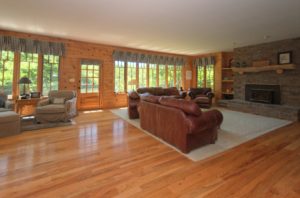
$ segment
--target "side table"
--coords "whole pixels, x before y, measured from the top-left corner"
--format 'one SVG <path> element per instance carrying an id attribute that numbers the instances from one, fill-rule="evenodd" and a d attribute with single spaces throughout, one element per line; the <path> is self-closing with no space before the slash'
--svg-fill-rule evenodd
<path id="1" fill-rule="evenodd" d="M 35 109 L 37 105 L 40 100 L 40 98 L 31 98 L 29 99 L 17 99 L 16 102 L 16 111 L 19 115 L 24 116 L 29 116 L 34 114 L 35 110 Z"/>

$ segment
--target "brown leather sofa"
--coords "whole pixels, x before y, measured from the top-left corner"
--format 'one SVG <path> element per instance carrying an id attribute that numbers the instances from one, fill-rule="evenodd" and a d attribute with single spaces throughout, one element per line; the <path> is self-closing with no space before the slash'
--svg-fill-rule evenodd
<path id="1" fill-rule="evenodd" d="M 214 92 L 213 94 L 211 88 L 190 88 L 188 94 L 193 102 L 195 102 L 199 107 L 204 108 L 210 108 L 212 105 L 212 100 L 214 96 Z"/>
<path id="2" fill-rule="evenodd" d="M 186 97 L 187 93 L 184 91 L 180 91 L 175 87 L 166 88 L 158 87 L 151 87 L 147 88 L 138 88 L 137 91 L 132 91 L 128 93 L 128 114 L 130 119 L 134 119 L 139 118 L 138 106 L 140 102 L 140 98 L 144 96 L 152 95 L 159 96 L 169 96 L 175 98 L 179 98 L 183 99 Z"/>
<path id="3" fill-rule="evenodd" d="M 213 110 L 202 112 L 198 106 L 192 101 L 181 100 L 168 97 L 150 96 L 146 96 L 141 99 L 139 110 L 141 127 L 156 136 L 176 147 L 184 153 L 187 153 L 194 149 L 204 145 L 214 143 L 217 139 L 217 132 L 224 118 L 219 110 Z"/>

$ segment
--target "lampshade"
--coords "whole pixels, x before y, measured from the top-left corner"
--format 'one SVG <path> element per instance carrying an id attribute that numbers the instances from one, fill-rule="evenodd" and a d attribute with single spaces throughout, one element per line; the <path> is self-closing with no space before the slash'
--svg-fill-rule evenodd
<path id="1" fill-rule="evenodd" d="M 23 77 L 19 80 L 19 84 L 30 84 L 31 82 L 31 80 L 27 77 Z"/>

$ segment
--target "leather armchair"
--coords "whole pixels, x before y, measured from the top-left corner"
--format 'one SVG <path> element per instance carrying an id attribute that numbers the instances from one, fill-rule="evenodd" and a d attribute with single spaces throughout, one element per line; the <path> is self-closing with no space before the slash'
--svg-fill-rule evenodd
<path id="1" fill-rule="evenodd" d="M 212 104 L 212 100 L 214 96 L 214 92 L 213 94 L 211 88 L 190 88 L 188 94 L 190 96 L 191 100 L 195 102 L 199 107 L 204 108 L 210 108 Z"/>
<path id="2" fill-rule="evenodd" d="M 40 101 L 37 106 L 36 111 L 35 118 L 38 123 L 49 122 L 65 122 L 69 121 L 69 119 L 76 116 L 77 114 L 77 109 L 76 104 L 77 100 L 75 91 L 61 90 L 63 91 L 50 91 L 48 95 L 48 98 Z"/>

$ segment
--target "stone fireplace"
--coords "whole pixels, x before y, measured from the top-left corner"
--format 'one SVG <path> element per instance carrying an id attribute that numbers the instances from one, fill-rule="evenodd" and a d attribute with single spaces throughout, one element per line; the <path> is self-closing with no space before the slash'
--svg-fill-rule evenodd
<path id="1" fill-rule="evenodd" d="M 271 65 L 278 65 L 278 52 L 292 51 L 294 55 L 291 62 L 295 65 L 295 69 L 291 70 L 286 70 L 279 74 L 274 71 L 247 72 L 243 73 L 235 73 L 233 78 L 234 82 L 234 100 L 222 100 L 220 104 L 234 110 L 243 111 L 266 116 L 279 118 L 296 121 L 300 119 L 300 38 L 292 39 L 243 47 L 234 49 L 234 61 L 242 63 L 248 67 L 252 67 L 254 61 L 268 60 Z"/>

